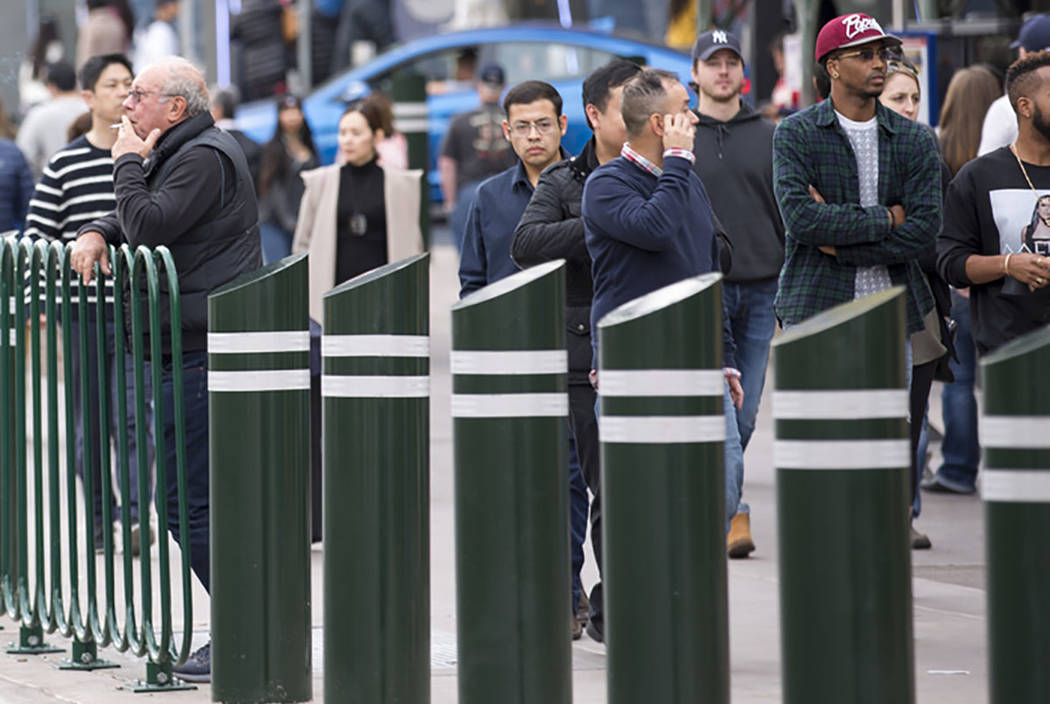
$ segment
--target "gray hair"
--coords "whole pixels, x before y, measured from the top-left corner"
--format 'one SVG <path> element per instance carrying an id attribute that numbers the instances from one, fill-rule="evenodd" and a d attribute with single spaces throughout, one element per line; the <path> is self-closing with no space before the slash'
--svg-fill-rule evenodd
<path id="1" fill-rule="evenodd" d="M 168 70 L 168 75 L 163 85 L 163 91 L 171 96 L 183 97 L 186 103 L 185 113 L 186 117 L 190 118 L 209 111 L 210 107 L 210 99 L 204 78 L 200 71 L 192 63 L 182 58 L 174 57 L 161 62 Z"/>
<path id="2" fill-rule="evenodd" d="M 628 135 L 639 135 L 643 130 L 651 115 L 663 112 L 664 104 L 667 97 L 667 83 L 678 82 L 677 75 L 668 71 L 650 68 L 642 71 L 624 85 L 621 111 Z"/>

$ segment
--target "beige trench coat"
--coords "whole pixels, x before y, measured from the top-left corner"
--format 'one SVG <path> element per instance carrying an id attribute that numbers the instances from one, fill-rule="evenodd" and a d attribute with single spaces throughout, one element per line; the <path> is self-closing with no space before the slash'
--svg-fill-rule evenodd
<path id="1" fill-rule="evenodd" d="M 303 172 L 302 177 L 306 187 L 301 204 L 292 246 L 293 252 L 309 251 L 309 309 L 311 318 L 323 323 L 322 296 L 335 286 L 337 231 L 336 218 L 339 189 L 339 165 L 331 165 Z M 422 171 L 383 168 L 388 261 L 393 262 L 423 252 L 423 244 L 419 221 Z"/>

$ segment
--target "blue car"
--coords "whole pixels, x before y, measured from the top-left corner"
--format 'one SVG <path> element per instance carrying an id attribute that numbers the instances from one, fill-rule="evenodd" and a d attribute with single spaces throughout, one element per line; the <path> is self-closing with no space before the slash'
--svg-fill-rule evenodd
<path id="1" fill-rule="evenodd" d="M 376 90 L 389 94 L 393 75 L 406 69 L 421 73 L 427 80 L 428 132 L 431 194 L 433 202 L 441 202 L 436 157 L 451 118 L 478 106 L 478 98 L 471 81 L 456 80 L 456 61 L 467 51 L 476 52 L 479 66 L 493 61 L 504 67 L 508 87 L 530 78 L 552 83 L 562 96 L 569 125 L 562 145 L 571 153 L 577 153 L 591 136 L 581 104 L 582 82 L 590 72 L 616 57 L 628 58 L 648 66 L 674 71 L 686 85 L 690 80 L 690 56 L 667 47 L 591 31 L 541 24 L 521 24 L 513 26 L 470 30 L 424 37 L 393 48 L 364 65 L 347 71 L 327 81 L 304 99 L 303 107 L 323 163 L 330 163 L 336 158 L 338 121 L 347 103 Z M 242 105 L 236 116 L 238 127 L 258 142 L 265 142 L 273 136 L 276 123 L 276 104 L 271 100 Z"/>

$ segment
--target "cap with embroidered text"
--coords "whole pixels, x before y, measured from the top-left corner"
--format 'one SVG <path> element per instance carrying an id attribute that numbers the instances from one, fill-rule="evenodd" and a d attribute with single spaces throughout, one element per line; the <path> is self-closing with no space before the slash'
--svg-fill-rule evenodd
<path id="1" fill-rule="evenodd" d="M 732 33 L 722 30 L 715 29 L 706 31 L 697 37 L 692 50 L 692 62 L 705 61 L 718 51 L 724 49 L 734 52 L 743 61 L 743 56 L 738 38 Z"/>
<path id="2" fill-rule="evenodd" d="M 885 44 L 900 46 L 902 42 L 899 38 L 885 33 L 879 23 L 873 18 L 867 14 L 858 12 L 840 16 L 831 20 L 824 25 L 817 36 L 815 48 L 815 59 L 819 63 L 831 52 L 839 49 L 856 46 L 880 40 Z"/>

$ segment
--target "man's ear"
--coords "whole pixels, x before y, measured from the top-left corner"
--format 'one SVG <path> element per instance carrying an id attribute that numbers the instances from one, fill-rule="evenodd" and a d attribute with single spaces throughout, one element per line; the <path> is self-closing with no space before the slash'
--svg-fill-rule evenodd
<path id="1" fill-rule="evenodd" d="M 1030 119 L 1033 114 L 1033 104 L 1031 99 L 1026 96 L 1020 96 L 1017 100 L 1017 114 L 1026 119 Z"/>
<path id="2" fill-rule="evenodd" d="M 664 134 L 663 114 L 653 113 L 649 118 L 649 123 L 655 135 L 662 138 Z"/>
<path id="3" fill-rule="evenodd" d="M 567 115 L 563 114 L 558 118 L 559 120 L 560 129 L 560 133 L 563 137 L 566 133 L 567 129 Z"/>
<path id="4" fill-rule="evenodd" d="M 89 110 L 94 110 L 94 92 L 86 90 L 81 90 L 81 96 L 87 106 L 88 106 Z"/>
<path id="5" fill-rule="evenodd" d="M 507 120 L 503 120 L 501 124 L 503 133 L 505 138 L 508 142 L 511 141 L 510 128 L 509 124 Z"/>
<path id="6" fill-rule="evenodd" d="M 585 107 L 585 114 L 587 118 L 592 126 L 599 121 L 601 113 L 595 105 L 591 104 L 587 104 Z"/>

